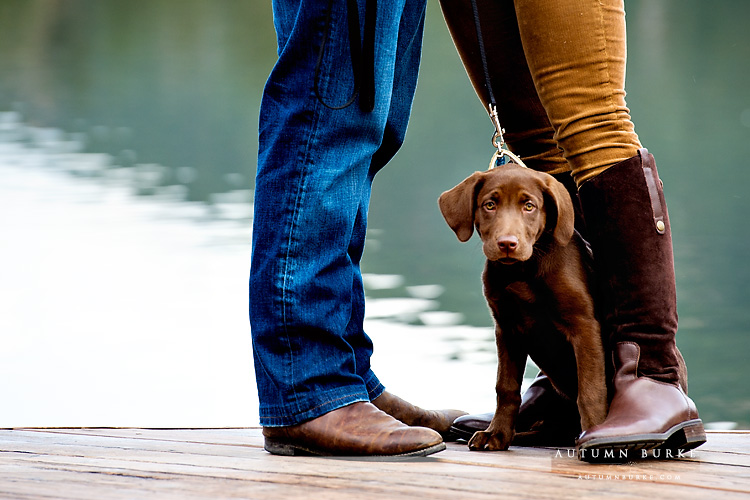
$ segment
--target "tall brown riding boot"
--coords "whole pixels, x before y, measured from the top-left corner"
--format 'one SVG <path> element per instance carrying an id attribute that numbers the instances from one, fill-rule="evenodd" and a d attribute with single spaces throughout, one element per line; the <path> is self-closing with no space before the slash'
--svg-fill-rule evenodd
<path id="1" fill-rule="evenodd" d="M 426 456 L 444 450 L 445 446 L 441 437 L 435 430 L 421 427 L 410 427 L 383 412 L 370 403 L 358 402 L 332 411 L 309 421 L 294 426 L 282 427 L 264 427 L 265 450 L 273 454 L 290 456 L 297 455 L 345 456 L 382 456 L 411 457 Z"/>
<path id="2" fill-rule="evenodd" d="M 681 387 L 681 358 L 675 344 L 677 321 L 675 279 L 670 228 L 663 192 L 652 154 L 642 148 L 636 156 L 617 164 L 583 184 L 579 190 L 588 233 L 593 250 L 599 291 L 599 304 L 603 313 L 603 331 L 609 332 L 615 367 L 614 394 L 606 421 L 582 433 L 577 444 L 579 459 L 593 461 L 610 460 L 615 461 L 648 456 L 648 450 L 659 448 L 672 451 L 693 449 L 705 442 L 705 433 L 694 404 Z"/>

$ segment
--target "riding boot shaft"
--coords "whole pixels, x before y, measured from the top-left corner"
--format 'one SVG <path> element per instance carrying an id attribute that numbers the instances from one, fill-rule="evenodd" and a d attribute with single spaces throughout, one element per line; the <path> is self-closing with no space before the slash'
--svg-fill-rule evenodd
<path id="1" fill-rule="evenodd" d="M 705 432 L 694 403 L 688 396 L 684 363 L 675 343 L 677 327 L 676 292 L 671 232 L 663 190 L 652 155 L 642 148 L 634 157 L 617 164 L 582 185 L 579 192 L 594 257 L 604 331 L 608 332 L 614 365 L 614 392 L 607 418 L 603 423 L 584 432 L 578 439 L 577 447 L 580 459 L 587 460 L 601 459 L 600 450 L 618 451 L 617 459 L 631 451 L 658 448 L 688 450 L 705 443 Z"/>
<path id="2" fill-rule="evenodd" d="M 675 343 L 677 324 L 676 291 L 671 231 L 663 192 L 653 156 L 644 148 L 634 157 L 618 164 L 585 183 L 579 191 L 594 256 L 604 331 L 612 335 L 606 340 L 611 347 L 622 341 L 635 342 L 640 348 L 639 375 L 645 375 L 660 382 L 677 383 L 679 366 Z"/>

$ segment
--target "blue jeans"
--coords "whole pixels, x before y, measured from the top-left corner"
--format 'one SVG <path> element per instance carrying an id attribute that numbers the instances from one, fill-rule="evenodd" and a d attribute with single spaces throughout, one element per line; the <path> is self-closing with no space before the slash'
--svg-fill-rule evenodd
<path id="1" fill-rule="evenodd" d="M 417 80 L 426 0 L 381 0 L 377 5 L 374 57 L 375 102 L 373 112 L 363 112 L 357 102 L 338 110 L 356 91 L 347 20 L 347 2 L 340 0 L 273 0 L 279 57 L 266 84 L 261 106 L 259 156 L 256 182 L 250 291 L 250 315 L 261 426 L 292 426 L 357 401 L 371 401 L 385 390 L 369 366 L 373 345 L 363 329 L 364 295 L 360 266 L 364 246 L 371 185 L 374 175 L 392 158 L 403 142 Z M 361 26 L 365 24 L 365 0 L 358 0 Z"/>

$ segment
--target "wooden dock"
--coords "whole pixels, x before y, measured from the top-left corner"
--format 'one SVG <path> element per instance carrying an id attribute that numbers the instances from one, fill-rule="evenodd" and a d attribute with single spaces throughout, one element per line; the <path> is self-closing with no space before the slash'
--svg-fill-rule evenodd
<path id="1" fill-rule="evenodd" d="M 449 443 L 447 450 L 427 458 L 373 461 L 369 460 L 272 456 L 263 450 L 263 439 L 259 428 L 153 430 L 141 429 L 22 429 L 0 430 L 0 499 L 181 499 L 348 499 L 479 499 L 502 498 L 557 499 L 602 498 L 633 499 L 702 499 L 750 498 L 750 431 L 710 432 L 707 443 L 684 458 L 672 460 L 644 460 L 621 465 L 590 465 L 568 456 L 568 449 L 512 448 L 506 452 L 470 452 L 464 443 Z"/>

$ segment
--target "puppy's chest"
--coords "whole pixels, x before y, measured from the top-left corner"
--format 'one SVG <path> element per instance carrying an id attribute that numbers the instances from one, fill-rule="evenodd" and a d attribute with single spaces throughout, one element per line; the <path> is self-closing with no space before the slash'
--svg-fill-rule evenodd
<path id="1" fill-rule="evenodd" d="M 537 300 L 537 292 L 533 286 L 529 283 L 520 281 L 509 284 L 506 286 L 501 295 L 505 296 L 506 300 L 529 304 L 534 304 Z"/>
<path id="2" fill-rule="evenodd" d="M 551 301 L 551 292 L 546 285 L 530 281 L 514 281 L 507 283 L 490 283 L 485 286 L 485 296 L 496 320 L 504 323 L 508 321 L 521 324 L 529 322 L 535 322 L 554 314 L 555 308 Z"/>

